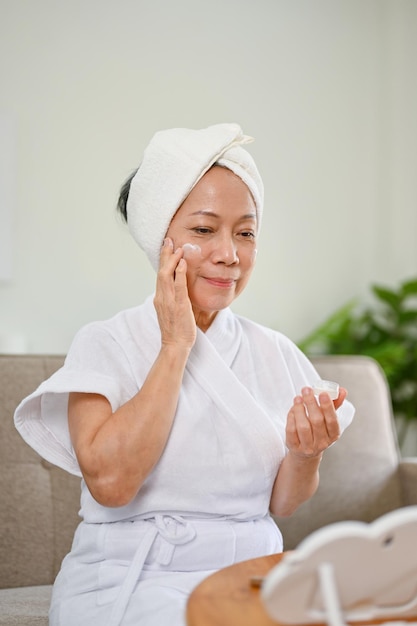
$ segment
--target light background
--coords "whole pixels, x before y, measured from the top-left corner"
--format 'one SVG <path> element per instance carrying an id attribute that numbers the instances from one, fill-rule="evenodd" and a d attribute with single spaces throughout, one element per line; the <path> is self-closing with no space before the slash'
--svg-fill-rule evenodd
<path id="1" fill-rule="evenodd" d="M 10 280 L 12 276 L 13 240 L 13 218 L 15 211 L 15 185 L 16 165 L 15 161 L 16 155 L 16 146 L 15 131 L 12 116 L 0 113 L 0 282 Z"/>
<path id="2" fill-rule="evenodd" d="M 39 353 L 65 353 L 77 328 L 91 320 L 107 318 L 121 309 L 141 302 L 154 288 L 155 273 L 113 210 L 121 182 L 138 164 L 145 145 L 156 130 L 174 126 L 203 127 L 217 122 L 236 121 L 257 141 L 248 147 L 256 160 L 266 185 L 266 204 L 256 269 L 250 284 L 233 309 L 298 340 L 351 297 L 367 295 L 371 282 L 393 285 L 417 274 L 417 71 L 417 1 L 411 0 L 146 0 L 0 0 L 0 114 L 14 120 L 16 151 L 15 184 L 13 198 L 13 262 L 11 279 L 0 281 L 0 350 Z"/>

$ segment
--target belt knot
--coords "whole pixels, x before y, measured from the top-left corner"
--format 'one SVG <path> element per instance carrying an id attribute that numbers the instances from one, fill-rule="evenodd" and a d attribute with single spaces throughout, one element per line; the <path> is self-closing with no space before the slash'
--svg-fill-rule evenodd
<path id="1" fill-rule="evenodd" d="M 170 563 L 176 546 L 185 544 L 192 541 L 196 535 L 196 531 L 192 524 L 180 516 L 162 515 L 155 515 L 155 523 L 159 534 L 165 541 L 161 544 L 158 556 L 158 562 L 162 565 L 167 565 Z"/>

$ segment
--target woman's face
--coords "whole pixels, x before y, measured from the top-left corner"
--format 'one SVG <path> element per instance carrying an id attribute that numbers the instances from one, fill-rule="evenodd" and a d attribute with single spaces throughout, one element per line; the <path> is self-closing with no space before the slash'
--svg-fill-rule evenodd
<path id="1" fill-rule="evenodd" d="M 167 235 L 174 241 L 174 249 L 190 244 L 195 247 L 185 246 L 184 257 L 187 262 L 187 275 L 188 291 L 197 324 L 203 330 L 207 330 L 218 311 L 230 305 L 246 286 L 254 267 L 256 256 L 256 235 L 257 225 L 255 204 L 249 189 L 241 179 L 229 170 L 215 165 L 202 178 L 196 185 L 178 210 L 171 222 Z"/>

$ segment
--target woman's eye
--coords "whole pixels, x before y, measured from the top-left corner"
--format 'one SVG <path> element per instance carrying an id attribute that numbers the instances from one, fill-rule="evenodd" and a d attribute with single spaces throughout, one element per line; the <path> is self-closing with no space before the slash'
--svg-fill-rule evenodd
<path id="1" fill-rule="evenodd" d="M 240 233 L 243 238 L 249 238 L 247 239 L 255 238 L 255 233 L 252 231 L 244 231 Z"/>
<path id="2" fill-rule="evenodd" d="M 206 227 L 197 227 L 193 229 L 194 231 L 195 232 L 199 234 L 206 234 L 211 232 L 211 229 L 210 229 Z"/>

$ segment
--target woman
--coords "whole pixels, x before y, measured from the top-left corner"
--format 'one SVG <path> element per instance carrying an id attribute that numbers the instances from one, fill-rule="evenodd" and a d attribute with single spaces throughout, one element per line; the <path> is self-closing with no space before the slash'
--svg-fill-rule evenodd
<path id="1" fill-rule="evenodd" d="M 63 367 L 18 406 L 14 422 L 22 435 L 43 457 L 82 477 L 81 518 L 70 554 L 65 558 L 54 586 L 50 617 L 51 626 L 87 625 L 184 626 L 186 598 L 193 587 L 211 572 L 240 560 L 283 550 L 281 533 L 270 515 L 288 516 L 315 492 L 318 484 L 318 470 L 323 451 L 337 440 L 354 415 L 343 388 L 334 403 L 325 392 L 316 400 L 311 387 L 318 376 L 310 362 L 287 337 L 232 313 L 229 307 L 247 284 L 255 263 L 257 240 L 263 208 L 263 185 L 255 164 L 243 145 L 248 141 L 237 124 L 221 124 L 201 130 L 173 129 L 157 133 L 147 148 L 140 168 L 124 187 L 118 204 L 134 237 L 157 270 L 156 293 L 140 306 L 121 312 L 109 321 L 92 323 L 78 332 Z"/>

